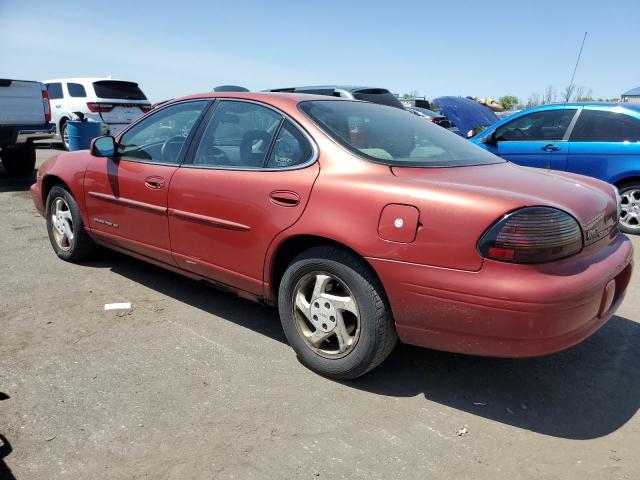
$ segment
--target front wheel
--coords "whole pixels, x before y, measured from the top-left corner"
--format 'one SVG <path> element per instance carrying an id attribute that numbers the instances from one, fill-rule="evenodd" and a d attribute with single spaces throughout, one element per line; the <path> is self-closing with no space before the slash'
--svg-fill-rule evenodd
<path id="1" fill-rule="evenodd" d="M 340 248 L 327 246 L 313 248 L 296 257 L 286 270 L 279 288 L 279 313 L 286 337 L 302 363 L 313 371 L 328 377 L 345 380 L 357 378 L 380 364 L 391 352 L 397 340 L 392 317 L 382 286 L 370 267 L 362 260 L 353 254 Z"/>
<path id="2" fill-rule="evenodd" d="M 89 257 L 97 249 L 96 245 L 84 229 L 79 207 L 70 192 L 61 186 L 54 186 L 47 196 L 46 209 L 46 219 L 48 235 L 52 246 L 57 256 L 64 260 L 72 262 L 79 262 Z"/>
<path id="3" fill-rule="evenodd" d="M 620 230 L 626 233 L 633 234 L 640 234 L 640 184 L 628 184 L 619 189 L 621 200 Z"/>

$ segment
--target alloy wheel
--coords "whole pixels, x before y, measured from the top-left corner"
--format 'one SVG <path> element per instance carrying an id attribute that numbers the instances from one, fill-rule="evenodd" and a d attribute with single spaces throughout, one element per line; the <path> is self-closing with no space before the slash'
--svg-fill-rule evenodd
<path id="1" fill-rule="evenodd" d="M 69 251 L 73 245 L 74 236 L 73 221 L 71 212 L 69 206 L 64 198 L 58 196 L 53 202 L 51 212 L 51 220 L 53 236 L 56 243 L 59 248 L 64 251 Z"/>
<path id="2" fill-rule="evenodd" d="M 634 230 L 640 230 L 640 189 L 630 189 L 621 194 L 621 206 L 620 223 L 626 228 Z"/>
<path id="3" fill-rule="evenodd" d="M 313 272 L 305 275 L 299 280 L 293 294 L 293 314 L 297 329 L 309 348 L 316 353 L 326 358 L 342 358 L 351 352 L 357 343 L 360 333 L 360 314 L 358 306 L 354 297 L 347 285 L 339 278 L 326 272 Z"/>

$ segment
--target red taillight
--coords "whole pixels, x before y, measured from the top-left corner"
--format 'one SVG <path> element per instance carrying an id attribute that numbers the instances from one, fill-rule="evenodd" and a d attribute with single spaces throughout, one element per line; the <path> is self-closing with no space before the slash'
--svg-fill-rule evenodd
<path id="1" fill-rule="evenodd" d="M 507 215 L 488 230 L 479 241 L 478 250 L 485 257 L 497 260 L 518 263 L 541 263 L 561 259 L 579 252 L 583 246 L 582 230 L 575 219 L 568 214 L 558 209 L 547 207 L 526 207 Z"/>
<path id="2" fill-rule="evenodd" d="M 45 115 L 45 123 L 49 123 L 51 120 L 51 110 L 49 96 L 48 92 L 45 86 L 43 84 L 42 90 L 42 94 L 43 104 Z"/>
<path id="3" fill-rule="evenodd" d="M 146 105 L 142 104 L 144 105 L 139 105 L 139 107 L 142 111 L 142 112 L 146 113 L 152 110 L 152 106 L 150 105 Z"/>
<path id="4" fill-rule="evenodd" d="M 98 113 L 109 112 L 113 110 L 114 106 L 113 104 L 105 103 L 89 102 L 88 101 L 87 106 L 90 111 L 94 113 Z"/>

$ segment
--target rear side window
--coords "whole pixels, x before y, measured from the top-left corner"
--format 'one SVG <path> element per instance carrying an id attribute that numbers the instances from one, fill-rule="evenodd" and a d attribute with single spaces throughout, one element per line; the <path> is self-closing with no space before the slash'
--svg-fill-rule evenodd
<path id="1" fill-rule="evenodd" d="M 238 101 L 220 101 L 204 132 L 193 161 L 194 165 L 208 166 L 225 168 L 254 169 L 263 167 L 274 137 L 283 118 L 280 114 L 269 108 L 253 103 Z"/>
<path id="2" fill-rule="evenodd" d="M 148 100 L 139 87 L 137 83 L 132 82 L 109 80 L 95 81 L 93 85 L 95 93 L 98 98 L 108 99 L 129 100 Z"/>
<path id="3" fill-rule="evenodd" d="M 67 83 L 67 87 L 70 97 L 82 98 L 86 97 L 86 92 L 84 86 L 80 84 L 76 83 Z"/>
<path id="4" fill-rule="evenodd" d="M 313 154 L 313 150 L 309 142 L 298 128 L 297 128 L 288 120 L 286 120 L 279 132 L 266 165 L 267 168 L 287 168 L 302 164 L 310 160 Z"/>
<path id="5" fill-rule="evenodd" d="M 342 100 L 302 101 L 298 107 L 304 113 L 326 133 L 336 141 L 353 152 L 374 162 L 392 166 L 433 167 L 447 167 L 503 163 L 502 159 L 464 139 L 409 112 L 395 108 L 370 103 Z"/>
<path id="6" fill-rule="evenodd" d="M 63 98 L 63 94 L 62 87 L 61 83 L 51 83 L 46 85 L 49 97 L 52 100 L 61 99 Z"/>
<path id="7" fill-rule="evenodd" d="M 563 139 L 568 127 L 576 112 L 576 109 L 556 109 L 552 110 L 539 111 L 521 116 L 496 129 L 495 134 L 496 141 L 558 141 Z"/>
<path id="8" fill-rule="evenodd" d="M 640 120 L 622 113 L 608 111 L 584 109 L 581 113 L 571 135 L 570 141 L 583 142 L 621 142 L 625 141 L 634 142 L 640 142 Z"/>

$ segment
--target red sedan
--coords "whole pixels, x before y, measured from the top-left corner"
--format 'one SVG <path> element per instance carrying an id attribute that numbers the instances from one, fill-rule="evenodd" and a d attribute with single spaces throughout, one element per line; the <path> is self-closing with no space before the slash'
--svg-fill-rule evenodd
<path id="1" fill-rule="evenodd" d="M 284 332 L 303 364 L 324 375 L 343 379 L 356 378 L 378 365 L 391 351 L 398 337 L 404 342 L 449 351 L 488 356 L 521 357 L 554 353 L 584 340 L 610 319 L 623 299 L 632 272 L 632 246 L 617 229 L 616 191 L 610 185 L 588 177 L 516 166 L 486 152 L 458 136 L 398 109 L 358 101 L 282 93 L 222 93 L 199 95 L 168 102 L 135 122 L 116 138 L 106 136 L 94 140 L 91 150 L 55 155 L 44 163 L 31 190 L 36 208 L 45 216 L 52 247 L 61 259 L 81 262 L 101 245 L 233 291 L 245 298 L 278 306 Z"/>

